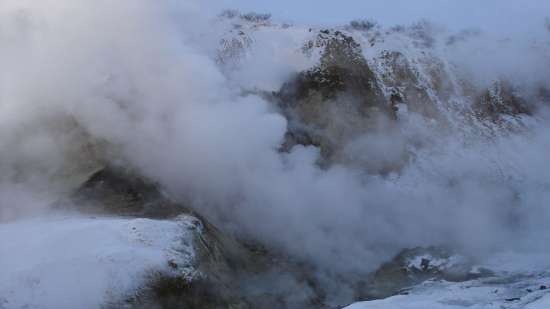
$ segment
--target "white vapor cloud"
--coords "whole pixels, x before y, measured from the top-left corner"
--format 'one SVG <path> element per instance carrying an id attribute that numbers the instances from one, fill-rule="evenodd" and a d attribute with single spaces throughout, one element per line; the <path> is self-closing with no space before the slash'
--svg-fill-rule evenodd
<path id="1" fill-rule="evenodd" d="M 529 126 L 523 131 L 488 139 L 436 131 L 423 118 L 411 115 L 399 125 L 395 134 L 366 136 L 348 149 L 362 163 L 374 165 L 398 159 L 386 154 L 409 149 L 411 140 L 425 140 L 426 148 L 413 148 L 414 158 L 401 172 L 384 176 L 369 174 L 353 165 L 335 165 L 327 169 L 318 167 L 319 149 L 297 145 L 290 153 L 279 153 L 288 122 L 269 103 L 257 96 L 241 96 L 239 85 L 251 85 L 274 90 L 292 73 L 311 64 L 288 50 L 274 52 L 279 44 L 256 48 L 254 56 L 243 63 L 250 66 L 225 75 L 215 61 L 218 36 L 225 26 L 211 21 L 218 4 L 190 1 L 107 0 L 85 1 L 45 0 L 41 1 L 3 0 L 0 4 L 0 160 L 0 223 L 37 209 L 47 211 L 46 205 L 75 184 L 71 175 L 82 174 L 104 162 L 128 164 L 160 183 L 172 194 L 183 201 L 191 201 L 195 208 L 226 228 L 242 236 L 258 239 L 327 268 L 369 271 L 404 247 L 437 244 L 451 245 L 471 253 L 484 254 L 493 249 L 521 245 L 529 238 L 530 249 L 544 247 L 549 212 L 545 205 L 550 201 L 548 167 L 544 154 L 550 152 L 550 132 L 544 121 L 549 118 L 541 113 L 525 120 Z M 518 65 L 505 63 L 524 49 L 498 53 L 492 66 L 460 49 L 449 53 L 471 71 L 479 68 L 491 78 L 516 69 Z M 279 42 L 296 44 L 300 39 L 266 31 L 258 39 L 258 45 Z M 535 80 L 545 72 L 531 71 L 541 64 L 527 59 L 521 76 L 532 74 Z"/>

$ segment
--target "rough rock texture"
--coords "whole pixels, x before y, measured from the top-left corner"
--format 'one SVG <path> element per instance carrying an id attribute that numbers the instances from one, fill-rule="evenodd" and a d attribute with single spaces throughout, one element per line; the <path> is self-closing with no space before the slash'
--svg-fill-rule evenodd
<path id="1" fill-rule="evenodd" d="M 398 140 L 407 134 L 399 131 L 409 114 L 424 118 L 431 128 L 443 133 L 468 130 L 471 124 L 482 131 L 482 135 L 492 136 L 495 129 L 516 129 L 520 115 L 532 113 L 534 101 L 549 101 L 547 92 L 542 87 L 538 95 L 531 95 L 503 80 L 484 90 L 472 83 L 472 77 L 449 58 L 445 51 L 448 46 L 461 44 L 479 35 L 475 32 L 458 33 L 452 38 L 439 36 L 437 28 L 426 22 L 387 29 L 368 21 L 358 21 L 347 27 L 321 30 L 293 27 L 286 28 L 270 22 L 250 22 L 235 13 L 229 16 L 234 28 L 221 40 L 219 54 L 223 68 L 237 68 L 244 63 L 239 61 L 254 56 L 255 33 L 263 31 L 288 32 L 288 36 L 296 38 L 296 53 L 308 60 L 305 71 L 301 65 L 296 67 L 297 72 L 286 80 L 278 91 L 273 92 L 259 84 L 241 85 L 243 95 L 258 95 L 271 102 L 288 119 L 288 129 L 281 151 L 288 151 L 295 145 L 317 146 L 321 153 L 320 165 L 325 167 L 334 164 L 346 164 L 358 167 L 355 154 L 350 154 L 349 146 L 359 140 L 382 133 L 393 136 Z M 414 152 L 404 148 L 418 146 L 405 143 L 404 147 L 398 147 L 386 156 L 396 159 L 380 168 L 367 168 L 368 172 L 382 175 L 399 171 L 414 158 Z M 302 38 L 308 38 L 304 44 Z M 309 61 L 316 64 L 311 67 Z"/>
<path id="2" fill-rule="evenodd" d="M 393 108 L 398 104 L 406 104 L 409 111 L 415 112 L 423 115 L 429 118 L 438 118 L 440 112 L 436 103 L 429 93 L 429 88 L 421 82 L 419 75 L 411 65 L 405 55 L 397 51 L 383 51 L 380 60 L 381 64 L 384 69 L 381 76 L 385 86 L 391 90 L 390 101 Z"/>
<path id="3" fill-rule="evenodd" d="M 315 309 L 324 308 L 338 308 L 356 301 L 382 298 L 400 293 L 403 289 L 426 280 L 436 278 L 450 280 L 469 280 L 483 273 L 473 273 L 468 260 L 457 259 L 445 250 L 436 248 L 406 250 L 372 274 L 337 274 L 330 270 L 318 269 L 307 263 L 293 259 L 283 253 L 275 252 L 261 245 L 242 241 L 216 228 L 194 211 L 173 201 L 154 184 L 127 170 L 108 167 L 93 174 L 73 195 L 70 204 L 65 201 L 61 206 L 78 205 L 86 212 L 96 214 L 112 214 L 131 217 L 172 220 L 181 225 L 187 236 L 182 238 L 184 248 L 192 246 L 195 252 L 193 256 L 173 252 L 174 257 L 185 255 L 185 259 L 172 258 L 167 263 L 172 272 L 152 274 L 147 285 L 124 301 L 105 306 L 109 308 L 177 308 L 195 309 L 238 308 L 248 309 L 277 308 Z M 191 245 L 188 235 L 193 235 Z"/>
<path id="4" fill-rule="evenodd" d="M 548 253 L 534 255 L 529 253 L 509 252 L 497 254 L 492 257 L 483 259 L 480 266 L 486 267 L 494 271 L 489 275 L 462 282 L 435 279 L 425 281 L 408 289 L 399 295 L 386 298 L 353 304 L 345 309 L 399 309 L 403 308 L 412 309 L 455 309 L 459 308 L 492 309 L 528 309 L 547 308 L 550 304 L 550 291 L 548 283 L 550 279 L 550 274 L 548 270 Z"/>
<path id="5" fill-rule="evenodd" d="M 502 80 L 497 81 L 478 98 L 474 106 L 477 115 L 482 119 L 487 119 L 497 123 L 503 121 L 503 117 L 508 116 L 514 116 L 522 114 L 531 114 L 532 108 L 524 98 L 518 94 L 512 85 Z"/>
<path id="6" fill-rule="evenodd" d="M 183 213 L 191 213 L 190 209 L 180 204 L 173 201 L 161 191 L 159 187 L 155 183 L 145 180 L 129 170 L 124 168 L 108 167 L 96 172 L 79 188 L 72 195 L 69 200 L 61 202 L 61 205 L 67 204 L 78 205 L 80 211 L 102 214 L 160 219 L 173 218 Z"/>
<path id="7" fill-rule="evenodd" d="M 200 230 L 195 240 L 194 246 L 198 253 L 195 266 L 200 275 L 190 280 L 183 276 L 154 278 L 149 286 L 144 289 L 139 297 L 130 301 L 130 308 L 222 308 L 325 308 L 322 290 L 316 289 L 313 278 L 306 268 L 283 257 L 277 256 L 264 250 L 246 246 L 231 238 L 225 236 L 213 227 L 207 224 L 197 226 Z"/>
<path id="8" fill-rule="evenodd" d="M 191 268 L 174 260 L 169 265 L 174 271 L 174 275 L 159 274 L 151 278 L 150 283 L 123 304 L 126 308 L 251 308 L 336 308 L 356 301 L 382 298 L 407 292 L 407 288 L 430 279 L 454 281 L 470 280 L 489 274 L 488 270 L 474 270 L 470 260 L 458 258 L 442 248 L 420 248 L 405 250 L 372 274 L 335 274 L 329 270 L 321 270 L 260 244 L 242 241 L 213 226 L 188 206 L 174 201 L 161 190 L 159 186 L 127 170 L 108 167 L 96 172 L 73 195 L 64 205 L 78 205 L 84 212 L 134 217 L 177 220 L 178 216 L 191 216 L 195 217 L 187 227 L 194 234 L 193 246 L 197 253 Z M 396 50 L 383 50 L 368 61 L 362 48 L 374 48 L 360 45 L 360 41 L 349 33 L 336 30 L 321 30 L 313 39 L 305 43 L 300 51 L 312 57 L 320 56 L 318 64 L 312 68 L 298 73 L 275 93 L 259 92 L 277 105 L 289 121 L 288 132 L 282 150 L 287 151 L 296 144 L 319 146 L 322 156 L 322 164 L 341 163 L 347 160 L 345 151 L 348 145 L 362 137 L 381 130 L 392 130 L 398 121 L 397 106 L 404 103 L 410 112 L 419 114 L 427 118 L 440 120 L 441 110 L 455 103 L 450 99 L 459 95 L 460 85 L 451 79 L 446 62 L 424 53 L 416 58 Z M 502 121 L 502 116 L 512 116 L 531 112 L 524 100 L 506 82 L 498 82 L 479 97 L 473 106 L 465 104 L 479 119 L 494 122 Z M 238 66 L 238 58 L 245 57 L 254 40 L 236 24 L 230 36 L 221 40 L 219 64 L 224 67 Z M 417 48 L 429 50 L 436 42 L 426 33 L 425 25 L 413 29 L 412 35 Z M 250 15 L 237 18 L 262 27 L 269 26 L 268 17 Z M 369 29 L 375 26 L 366 23 L 353 28 Z M 540 97 L 550 97 L 547 91 L 541 91 Z M 384 166 L 380 171 L 397 168 Z M 236 15 L 227 18 L 237 19 Z"/>
<path id="9" fill-rule="evenodd" d="M 168 262 L 173 272 L 169 274 L 163 273 L 152 276 L 148 285 L 122 303 L 111 304 L 110 308 L 117 308 L 121 306 L 128 308 L 254 308 L 316 308 L 335 307 L 358 299 L 341 296 L 341 291 L 332 287 L 330 293 L 318 277 L 318 271 L 311 266 L 281 254 L 271 252 L 260 245 L 246 243 L 226 234 L 210 224 L 207 220 L 188 208 L 173 201 L 160 190 L 158 186 L 138 176 L 129 170 L 107 167 L 93 174 L 73 195 L 70 200 L 61 202 L 59 206 L 77 205 L 84 212 L 101 215 L 116 215 L 141 218 L 170 219 L 185 225 L 184 229 L 194 236 L 193 245 L 196 252 L 191 268 L 187 263 L 181 266 L 176 258 Z M 349 282 L 342 282 L 341 289 L 345 290 L 351 287 L 344 285 Z"/>
<path id="10" fill-rule="evenodd" d="M 307 42 L 303 49 L 306 53 L 321 49 L 322 52 L 318 66 L 300 73 L 293 79 L 285 84 L 276 95 L 282 110 L 289 120 L 289 130 L 285 147 L 289 148 L 296 144 L 314 145 L 320 147 L 324 159 L 329 160 L 338 159 L 340 150 L 353 138 L 377 127 L 380 118 L 387 119 L 395 118 L 394 112 L 386 100 L 375 76 L 363 55 L 359 44 L 351 37 L 339 31 L 322 30 L 315 39 Z"/>
<path id="11" fill-rule="evenodd" d="M 393 295 L 407 293 L 406 289 L 430 279 L 453 281 L 458 282 L 470 280 L 491 274 L 490 270 L 482 269 L 477 269 L 473 267 L 473 262 L 462 256 L 454 255 L 449 251 L 445 249 L 437 247 L 406 249 L 401 252 L 392 260 L 382 265 L 372 276 L 365 285 L 363 299 L 378 299 L 388 297 Z"/>

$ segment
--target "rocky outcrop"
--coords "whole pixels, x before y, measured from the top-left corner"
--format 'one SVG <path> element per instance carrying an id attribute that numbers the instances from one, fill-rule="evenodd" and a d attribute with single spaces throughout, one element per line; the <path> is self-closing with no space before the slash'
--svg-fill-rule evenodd
<path id="1" fill-rule="evenodd" d="M 195 266 L 199 275 L 191 280 L 184 276 L 160 276 L 152 279 L 151 284 L 143 289 L 138 297 L 129 301 L 130 308 L 242 308 L 325 308 L 323 291 L 316 286 L 314 277 L 308 268 L 285 257 L 270 253 L 265 249 L 244 244 L 232 238 L 225 235 L 211 225 L 199 223 L 194 245 L 197 251 Z"/>
<path id="2" fill-rule="evenodd" d="M 144 179 L 132 171 L 126 169 L 107 167 L 96 172 L 68 199 L 59 203 L 57 207 L 77 207 L 80 212 L 96 215 L 115 215 L 129 217 L 173 220 L 182 224 L 186 233 L 194 236 L 192 246 L 196 252 L 190 264 L 187 258 L 183 264 L 176 258 L 168 260 L 171 272 L 152 274 L 147 285 L 134 295 L 123 301 L 107 306 L 111 308 L 186 308 L 190 309 L 215 308 L 326 308 L 345 304 L 351 299 L 341 296 L 341 291 L 325 285 L 319 280 L 321 271 L 308 264 L 291 258 L 282 253 L 273 252 L 259 244 L 242 241 L 215 227 L 193 210 L 172 200 L 154 183 Z M 352 285 L 342 281 L 341 289 L 346 290 Z M 182 237 L 182 241 L 188 241 L 188 237 Z M 178 256 L 177 252 L 173 252 L 173 256 Z"/>
<path id="3" fill-rule="evenodd" d="M 478 117 L 498 123 L 504 122 L 504 117 L 512 117 L 524 114 L 528 115 L 532 113 L 532 108 L 524 98 L 520 95 L 517 92 L 511 84 L 503 80 L 499 80 L 492 84 L 475 102 L 474 107 L 475 112 Z"/>
<path id="4" fill-rule="evenodd" d="M 128 169 L 115 167 L 107 167 L 99 170 L 93 174 L 66 200 L 59 203 L 58 207 L 70 207 L 77 204 L 79 211 L 89 213 L 160 219 L 174 218 L 183 213 L 192 213 L 189 208 L 179 203 L 172 201 L 167 195 L 163 193 L 158 185 L 153 182 L 144 179 Z"/>
<path id="5" fill-rule="evenodd" d="M 175 259 L 168 262 L 173 272 L 152 275 L 147 285 L 123 303 L 126 308 L 244 308 L 335 308 L 355 301 L 381 298 L 407 292 L 406 288 L 430 279 L 461 281 L 488 275 L 489 271 L 473 269 L 471 261 L 456 256 L 441 248 L 420 248 L 405 250 L 371 274 L 342 274 L 322 269 L 254 241 L 245 241 L 215 227 L 188 205 L 172 199 L 156 184 L 126 169 L 107 167 L 93 174 L 62 206 L 78 205 L 79 210 L 87 213 L 170 220 L 180 220 L 193 235 L 193 247 L 196 253 L 191 264 L 181 264 Z M 321 164 L 348 163 L 348 146 L 367 136 L 394 130 L 400 120 L 398 110 L 400 105 L 407 105 L 407 110 L 429 119 L 439 119 L 444 109 L 455 103 L 449 98 L 458 96 L 460 85 L 451 80 L 446 62 L 423 52 L 415 58 L 401 51 L 385 49 L 368 61 L 362 48 L 373 48 L 362 44 L 352 33 L 335 30 L 321 30 L 300 49 L 311 58 L 319 57 L 317 65 L 295 75 L 276 92 L 256 91 L 275 104 L 289 121 L 285 142 L 281 150 L 288 151 L 295 145 L 313 145 L 319 147 L 322 155 Z M 530 108 L 510 85 L 500 81 L 481 95 L 474 105 L 464 104 L 478 119 L 497 122 L 508 116 L 530 113 Z M 245 57 L 253 41 L 247 32 L 256 27 L 269 27 L 268 16 L 226 14 L 228 19 L 238 19 L 229 36 L 221 40 L 218 63 L 223 67 L 238 65 L 239 58 Z M 377 160 L 375 173 L 385 174 L 403 167 L 395 162 L 407 162 L 407 151 L 398 147 L 388 147 L 398 153 L 394 156 L 382 153 L 383 158 L 396 157 L 392 162 Z M 414 47 L 429 50 L 436 42 L 427 34 L 426 25 L 413 28 Z M 368 31 L 376 26 L 366 22 L 351 25 L 354 30 Z M 381 146 L 367 143 L 358 152 Z M 244 29 L 238 23 L 245 23 L 248 28 Z M 541 95 L 550 97 L 544 90 Z"/>
<path id="6" fill-rule="evenodd" d="M 261 28 L 271 26 L 271 15 L 251 12 L 247 13 L 242 13 L 236 10 L 226 10 L 220 14 L 220 18 L 224 21 L 228 22 L 230 26 L 226 33 L 220 38 L 216 57 L 216 61 L 222 70 L 226 73 L 238 67 L 242 59 L 246 57 L 254 42 L 251 33 Z"/>
<path id="7" fill-rule="evenodd" d="M 456 282 L 466 281 L 490 275 L 492 274 L 489 270 L 476 268 L 471 260 L 465 257 L 455 254 L 448 250 L 438 247 L 423 248 L 405 249 L 397 255 L 389 262 L 383 264 L 372 276 L 365 285 L 363 291 L 364 292 L 363 299 L 377 299 L 384 298 L 398 294 L 407 294 L 407 288 L 414 286 L 427 280 L 444 280 Z"/>
<path id="8" fill-rule="evenodd" d="M 323 158 L 327 161 L 339 160 L 342 155 L 341 151 L 350 140 L 377 127 L 380 119 L 393 119 L 396 115 L 386 100 L 376 77 L 362 54 L 361 47 L 353 37 L 347 35 L 340 31 L 321 30 L 316 38 L 306 43 L 302 51 L 306 53 L 313 53 L 317 50 L 321 50 L 320 60 L 318 65 L 306 71 L 301 72 L 290 81 L 285 84 L 275 96 L 281 109 L 289 120 L 289 130 L 284 148 L 289 148 L 296 144 L 314 145 L 320 147 Z"/>
<path id="9" fill-rule="evenodd" d="M 390 100 L 392 107 L 397 108 L 397 104 L 405 104 L 408 110 L 422 115 L 429 118 L 440 118 L 440 111 L 436 102 L 429 92 L 429 88 L 421 82 L 418 72 L 415 71 L 406 56 L 397 51 L 383 51 L 380 57 L 380 65 L 384 68 L 381 73 L 381 77 L 384 83 L 385 87 L 389 88 L 391 92 Z"/>

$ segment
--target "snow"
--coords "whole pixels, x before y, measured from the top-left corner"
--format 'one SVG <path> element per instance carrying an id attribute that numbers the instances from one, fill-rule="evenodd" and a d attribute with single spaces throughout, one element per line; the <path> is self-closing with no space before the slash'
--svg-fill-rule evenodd
<path id="1" fill-rule="evenodd" d="M 492 257 L 482 263 L 480 267 L 489 268 L 496 272 L 495 276 L 458 283 L 443 281 L 428 281 L 412 288 L 404 295 L 399 295 L 380 300 L 360 302 L 347 307 L 346 309 L 454 309 L 460 308 L 481 309 L 497 308 L 502 309 L 539 309 L 550 308 L 550 289 L 546 288 L 550 282 L 550 273 L 547 269 L 550 263 L 550 259 L 547 254 L 534 254 L 502 253 Z"/>
<path id="2" fill-rule="evenodd" d="M 186 217 L 173 221 L 159 221 L 143 219 L 62 217 L 51 217 L 44 219 L 36 219 L 0 224 L 0 309 L 18 308 L 39 309 L 49 309 L 98 308 L 107 301 L 115 301 L 141 287 L 151 272 L 171 272 L 168 261 L 177 261 L 178 267 L 182 264 L 184 271 L 189 271 L 194 255 L 192 244 L 193 231 L 189 228 L 192 217 Z"/>
<path id="3" fill-rule="evenodd" d="M 428 260 L 429 264 L 428 268 L 439 268 L 445 265 L 446 265 L 447 261 L 446 259 L 438 258 L 436 258 L 429 254 L 426 254 L 422 255 L 416 256 L 413 258 L 408 260 L 407 263 L 407 268 L 412 269 L 412 268 L 419 269 L 419 270 L 423 268 L 422 263 L 423 260 Z"/>
<path id="4" fill-rule="evenodd" d="M 526 306 L 525 309 L 541 309 L 550 308 L 550 294 L 547 294 L 535 301 Z"/>
<path id="5" fill-rule="evenodd" d="M 550 295 L 547 290 L 539 290 L 537 285 L 539 278 L 519 278 L 511 283 L 485 280 L 475 280 L 463 283 L 440 282 L 430 281 L 412 289 L 409 295 L 400 295 L 380 300 L 362 302 L 351 305 L 346 309 L 423 309 L 427 308 L 434 309 L 444 309 L 469 308 L 475 309 L 506 308 L 512 309 L 517 308 L 547 308 L 550 303 Z"/>

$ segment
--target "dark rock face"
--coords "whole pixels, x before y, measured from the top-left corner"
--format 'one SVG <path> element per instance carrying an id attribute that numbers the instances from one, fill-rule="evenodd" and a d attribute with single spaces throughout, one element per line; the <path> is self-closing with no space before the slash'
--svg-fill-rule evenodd
<path id="1" fill-rule="evenodd" d="M 392 119 L 396 116 L 384 96 L 376 77 L 362 54 L 361 47 L 352 37 L 338 31 L 323 30 L 318 34 L 317 38 L 307 43 L 303 48 L 304 53 L 310 53 L 320 48 L 322 52 L 319 65 L 309 70 L 300 73 L 292 80 L 286 83 L 275 96 L 283 112 L 289 120 L 289 132 L 286 147 L 289 148 L 296 144 L 315 145 L 320 147 L 324 159 L 329 160 L 338 159 L 340 149 L 353 138 L 377 126 L 378 118 Z"/>
<path id="2" fill-rule="evenodd" d="M 502 116 L 515 116 L 523 114 L 531 115 L 532 108 L 524 98 L 516 93 L 514 87 L 510 84 L 504 81 L 497 81 L 478 98 L 474 106 L 475 113 L 482 119 L 493 121 L 498 123 L 502 121 Z"/>
<path id="3" fill-rule="evenodd" d="M 232 238 L 225 235 L 207 223 L 201 226 L 201 232 L 197 234 L 195 241 L 195 247 L 198 252 L 196 260 L 196 266 L 200 276 L 191 281 L 181 277 L 159 277 L 154 279 L 151 284 L 138 299 L 133 300 L 131 308 L 187 308 L 192 309 L 213 308 L 297 308 L 324 308 L 324 298 L 322 290 L 317 289 L 310 269 L 285 257 L 271 253 L 263 249 L 246 245 Z"/>
<path id="4" fill-rule="evenodd" d="M 190 209 L 173 201 L 168 197 L 162 193 L 158 186 L 154 183 L 143 179 L 129 170 L 120 168 L 111 167 L 107 167 L 96 172 L 71 196 L 70 200 L 62 203 L 77 205 L 80 211 L 102 214 L 106 214 L 157 219 L 173 218 L 183 213 L 191 213 Z"/>
<path id="5" fill-rule="evenodd" d="M 402 53 L 395 51 L 384 51 L 381 56 L 381 63 L 386 68 L 386 72 L 382 76 L 385 85 L 393 90 L 390 99 L 393 108 L 398 104 L 406 104 L 409 110 L 420 114 L 429 118 L 439 118 L 439 111 L 437 107 L 437 103 L 430 97 L 427 86 L 421 84 L 418 73 L 414 71 L 407 58 Z"/>
<path id="6" fill-rule="evenodd" d="M 152 274 L 147 285 L 135 294 L 122 302 L 106 305 L 105 308 L 151 308 L 168 309 L 175 308 L 198 309 L 261 309 L 265 308 L 298 309 L 340 308 L 352 302 L 387 297 L 399 293 L 405 288 L 428 279 L 469 280 L 483 273 L 473 273 L 467 262 L 452 262 L 452 255 L 443 249 L 434 248 L 405 250 L 372 274 L 340 274 L 317 268 L 307 262 L 296 260 L 283 253 L 270 250 L 259 244 L 242 241 L 218 229 L 192 210 L 171 200 L 153 183 L 143 179 L 130 171 L 116 168 L 105 168 L 92 175 L 73 195 L 71 204 L 83 208 L 85 212 L 173 220 L 185 223 L 186 230 L 191 231 L 196 255 L 191 264 L 179 265 L 177 260 L 167 261 L 172 272 Z"/>

